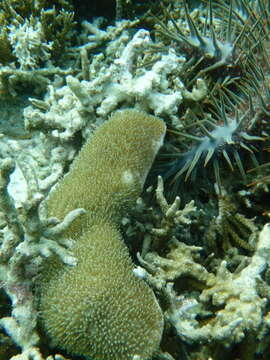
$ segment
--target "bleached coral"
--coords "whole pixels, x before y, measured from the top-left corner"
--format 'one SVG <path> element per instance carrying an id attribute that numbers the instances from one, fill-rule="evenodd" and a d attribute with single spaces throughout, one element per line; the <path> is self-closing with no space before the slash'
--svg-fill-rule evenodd
<path id="1" fill-rule="evenodd" d="M 95 18 L 91 23 L 86 20 L 82 22 L 82 26 L 85 31 L 81 36 L 84 44 L 80 47 L 88 50 L 94 49 L 101 45 L 103 45 L 110 41 L 115 40 L 120 36 L 121 36 L 125 29 L 129 29 L 135 26 L 139 23 L 138 18 L 132 21 L 128 20 L 122 20 L 117 22 L 116 26 L 111 25 L 106 28 L 106 31 L 101 29 L 102 24 L 104 19 L 102 18 Z"/>
<path id="2" fill-rule="evenodd" d="M 184 208 L 180 210 L 180 198 L 178 195 L 175 199 L 173 203 L 169 205 L 164 195 L 164 185 L 162 177 L 158 175 L 158 183 L 156 191 L 156 197 L 158 204 L 161 209 L 163 217 L 161 221 L 161 228 L 153 228 L 151 233 L 161 237 L 170 235 L 173 229 L 179 224 L 184 224 L 189 225 L 191 222 L 189 215 L 197 210 L 193 200 L 186 204 Z"/>
<path id="3" fill-rule="evenodd" d="M 17 59 L 20 65 L 20 69 L 24 70 L 29 69 L 38 68 L 40 61 L 44 62 L 49 60 L 51 55 L 50 51 L 52 48 L 52 43 L 46 41 L 42 26 L 39 20 L 32 18 L 31 22 L 27 19 L 21 24 L 16 23 L 9 26 L 9 32 L 8 39 L 13 49 L 13 52 Z"/>
<path id="4" fill-rule="evenodd" d="M 200 300 L 205 303 L 210 302 L 215 306 L 225 306 L 222 310 L 218 311 L 218 315 L 212 325 L 212 329 L 221 329 L 228 324 L 233 323 L 238 323 L 237 327 L 233 329 L 227 338 L 223 340 L 228 344 L 232 342 L 238 342 L 242 340 L 246 331 L 258 330 L 263 321 L 264 309 L 267 302 L 267 298 L 259 296 L 257 289 L 257 282 L 270 263 L 270 225 L 266 224 L 260 233 L 258 243 L 254 254 L 251 259 L 250 263 L 238 273 L 234 274 L 227 270 L 225 260 L 221 263 L 215 278 L 210 278 L 207 282 L 207 288 L 200 294 Z"/>
<path id="5" fill-rule="evenodd" d="M 36 133 L 29 137 L 18 139 L 10 139 L 2 135 L 0 139 L 0 159 L 11 158 L 15 160 L 16 166 L 15 172 L 11 174 L 11 180 L 9 184 L 9 192 L 13 197 L 15 202 L 17 202 L 17 198 L 23 201 L 27 198 L 27 193 L 35 192 L 38 188 L 41 191 L 45 191 L 51 187 L 62 175 L 64 170 L 64 166 L 74 158 L 75 152 L 73 148 L 67 144 L 64 146 L 49 139 L 42 133 Z"/>
<path id="6" fill-rule="evenodd" d="M 138 62 L 142 60 L 144 51 L 150 50 L 152 43 L 149 32 L 142 29 L 137 31 L 133 37 L 125 30 L 116 38 L 110 39 L 115 35 L 116 29 L 127 27 L 127 22 L 123 21 L 115 27 L 111 27 L 103 41 L 108 40 L 106 59 L 103 54 L 94 55 L 90 64 L 86 54 L 87 44 L 81 49 L 82 65 L 85 80 L 80 80 L 74 76 L 66 76 L 66 84 L 58 86 L 49 86 L 44 101 L 32 99 L 32 105 L 25 110 L 25 121 L 27 129 L 46 127 L 52 129 L 52 135 L 63 140 L 68 140 L 78 131 L 83 129 L 87 126 L 89 130 L 97 122 L 101 122 L 114 110 L 118 107 L 127 107 L 136 105 L 137 108 L 152 112 L 157 115 L 164 114 L 175 120 L 178 107 L 182 100 L 183 83 L 177 78 L 185 59 L 177 56 L 172 48 L 167 54 L 162 55 L 159 60 L 155 60 L 150 70 L 138 65 Z M 88 24 L 87 29 L 95 34 L 100 32 Z M 173 83 L 172 89 L 168 84 Z M 90 36 L 92 46 L 93 40 Z M 94 37 L 95 41 L 100 41 Z"/>
<path id="7" fill-rule="evenodd" d="M 182 100 L 182 94 L 181 92 L 183 85 L 175 82 L 175 91 L 169 90 L 169 86 L 168 75 L 179 72 L 184 59 L 177 56 L 172 49 L 168 54 L 162 56 L 160 60 L 153 65 L 151 70 L 146 71 L 144 70 L 136 74 L 136 63 L 137 57 L 151 46 L 151 41 L 149 32 L 145 30 L 141 29 L 134 36 L 124 49 L 120 57 L 112 64 L 108 70 L 111 76 L 110 80 L 113 80 L 104 89 L 107 96 L 102 102 L 97 111 L 99 115 L 105 115 L 121 102 L 124 101 L 130 102 L 136 100 L 142 103 L 142 106 L 152 111 L 157 115 L 166 113 L 172 116 L 176 114 L 178 107 Z"/>
<path id="8" fill-rule="evenodd" d="M 149 281 L 160 289 L 162 284 L 164 291 L 169 299 L 171 304 L 166 314 L 168 320 L 175 328 L 181 338 L 189 343 L 218 341 L 227 346 L 240 342 L 248 331 L 257 331 L 262 325 L 264 321 L 264 309 L 267 303 L 267 299 L 259 295 L 257 289 L 257 281 L 261 279 L 261 275 L 270 263 L 270 226 L 266 225 L 260 234 L 256 250 L 249 264 L 238 273 L 231 273 L 226 267 L 226 261 L 221 262 L 216 275 L 208 272 L 205 268 L 195 261 L 193 247 L 175 242 L 174 246 L 165 258 L 149 253 L 144 260 L 146 268 L 152 272 L 152 277 L 145 275 Z M 197 298 L 179 296 L 167 285 L 184 274 L 195 279 L 204 284 L 205 288 Z M 195 317 L 203 312 L 204 305 L 210 304 L 220 309 L 215 311 L 215 316 L 201 327 Z M 187 309 L 184 304 L 191 304 Z"/>
<path id="9" fill-rule="evenodd" d="M 67 85 L 59 87 L 55 87 L 53 84 L 49 85 L 47 94 L 44 101 L 32 99 L 35 109 L 31 106 L 27 107 L 24 111 L 25 125 L 27 129 L 41 129 L 45 127 L 51 129 L 53 137 L 63 140 L 69 140 L 76 132 L 80 130 L 88 124 L 95 121 L 91 96 L 87 94 L 87 90 L 85 87 L 85 80 L 81 83 L 75 77 L 70 76 L 66 77 Z"/>
<path id="10" fill-rule="evenodd" d="M 36 133 L 17 139 L 10 138 L 2 134 L 0 140 L 0 176 L 1 183 L 0 200 L 0 282 L 11 303 L 11 312 L 0 319 L 0 326 L 22 350 L 21 354 L 15 356 L 15 360 L 44 360 L 38 349 L 39 336 L 36 330 L 37 315 L 33 298 L 33 288 L 34 280 L 43 261 L 52 253 L 56 253 L 65 262 L 71 265 L 76 262 L 69 250 L 72 241 L 60 235 L 64 228 L 77 216 L 81 214 L 81 210 L 73 212 L 62 222 L 47 217 L 45 209 L 41 204 L 47 193 L 63 173 L 65 164 L 73 159 L 74 151 L 69 145 L 63 146 L 47 138 L 43 133 Z M 16 117 L 14 113 L 14 124 L 16 125 Z M 19 116 L 17 121 L 22 121 Z"/>
<path id="11" fill-rule="evenodd" d="M 189 245 L 176 239 L 177 229 L 182 221 L 175 221 L 174 225 L 172 220 L 180 219 L 181 210 L 177 210 L 179 199 L 169 206 L 163 194 L 162 182 L 160 177 L 156 193 L 157 200 L 165 217 L 160 219 L 161 229 L 152 229 L 152 236 L 167 236 L 166 252 L 166 256 L 161 256 L 158 252 L 144 251 L 143 256 L 138 255 L 141 266 L 134 270 L 136 275 L 143 278 L 159 291 L 167 305 L 165 316 L 169 324 L 174 327 L 181 339 L 189 343 L 209 343 L 218 342 L 226 346 L 241 342 L 247 333 L 254 333 L 266 326 L 268 328 L 267 322 L 268 317 L 266 313 L 267 297 L 259 293 L 258 282 L 264 283 L 262 277 L 265 270 L 270 266 L 270 225 L 265 225 L 259 236 L 254 254 L 234 273 L 227 269 L 227 262 L 223 259 L 218 267 L 216 273 L 208 271 L 200 258 L 201 247 Z M 174 284 L 182 279 L 189 279 L 198 284 L 193 292 L 187 291 L 182 295 L 178 294 Z M 182 210 L 185 215 L 195 210 L 191 207 Z M 202 325 L 198 319 L 206 317 Z M 254 238 L 257 232 L 255 227 L 253 234 Z M 188 224 L 190 222 L 188 218 L 184 222 Z M 174 228 L 173 232 L 169 231 L 170 227 Z M 173 218 L 168 222 L 170 218 L 169 213 Z M 213 307 L 215 311 L 211 311 Z"/>
<path id="12" fill-rule="evenodd" d="M 39 341 L 39 336 L 36 329 L 37 319 L 37 311 L 35 311 L 33 292 L 33 282 L 32 278 L 36 276 L 39 268 L 42 262 L 42 258 L 46 258 L 52 253 L 56 253 L 62 261 L 72 266 L 76 264 L 76 260 L 72 255 L 69 249 L 72 243 L 71 239 L 66 238 L 61 235 L 71 223 L 79 216 L 84 213 L 84 209 L 77 209 L 68 213 L 61 223 L 55 218 L 50 218 L 46 217 L 45 209 L 41 207 L 41 203 L 44 197 L 44 191 L 29 192 L 27 200 L 19 206 L 15 204 L 7 189 L 8 189 L 9 178 L 15 167 L 15 162 L 11 159 L 6 159 L 1 161 L 0 166 L 0 201 L 1 205 L 0 214 L 1 219 L 0 242 L 0 278 L 1 284 L 12 304 L 12 308 L 11 315 L 0 318 L 0 325 L 13 340 L 22 350 L 21 354 L 14 357 L 14 359 L 30 359 L 43 360 L 36 346 Z"/>

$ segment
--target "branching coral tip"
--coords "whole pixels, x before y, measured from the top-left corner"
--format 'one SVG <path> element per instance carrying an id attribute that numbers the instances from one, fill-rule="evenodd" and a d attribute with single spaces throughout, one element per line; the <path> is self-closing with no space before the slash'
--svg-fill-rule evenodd
<path id="1" fill-rule="evenodd" d="M 65 176 L 48 200 L 48 207 L 50 214 L 61 219 L 73 208 L 84 208 L 87 212 L 67 231 L 76 241 L 72 251 L 77 259 L 77 265 L 73 267 L 65 265 L 55 258 L 46 265 L 41 274 L 41 282 L 39 294 L 40 309 L 43 326 L 55 346 L 61 347 L 70 353 L 80 355 L 93 360 L 130 360 L 135 358 L 150 359 L 159 346 L 163 329 L 163 318 L 160 308 L 152 291 L 145 282 L 133 273 L 133 265 L 117 225 L 121 217 L 135 202 L 142 188 L 146 176 L 157 152 L 162 143 L 165 131 L 165 126 L 162 120 L 139 111 L 125 110 L 117 113 L 96 131 L 95 135 L 87 142 L 74 162 L 70 172 Z"/>

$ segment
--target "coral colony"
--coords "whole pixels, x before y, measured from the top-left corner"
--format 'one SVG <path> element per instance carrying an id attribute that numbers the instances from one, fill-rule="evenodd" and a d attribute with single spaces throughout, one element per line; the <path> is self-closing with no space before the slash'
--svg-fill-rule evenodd
<path id="1" fill-rule="evenodd" d="M 0 335 L 0 360 L 221 360 L 267 360 L 270 352 L 270 180 L 270 93 L 269 0 L 212 0 L 206 1 L 166 0 L 143 2 L 137 0 L 91 1 L 86 8 L 83 3 L 70 0 L 36 1 L 2 0 L 0 4 Z"/>
<path id="2" fill-rule="evenodd" d="M 86 213 L 68 229 L 67 237 L 78 238 L 73 248 L 73 253 L 77 260 L 77 266 L 67 267 L 57 259 L 50 261 L 42 272 L 41 280 L 40 309 L 45 328 L 56 345 L 66 349 L 71 353 L 89 356 L 93 359 L 119 359 L 149 358 L 159 345 L 163 328 L 163 317 L 158 304 L 150 288 L 132 272 L 133 267 L 117 226 L 122 216 L 134 203 L 139 195 L 149 168 L 157 151 L 162 144 L 166 126 L 161 120 L 137 111 L 125 110 L 117 113 L 97 130 L 93 138 L 87 142 L 74 162 L 69 173 L 49 196 L 48 203 L 49 213 L 59 218 L 63 217 L 75 208 L 84 208 Z"/>

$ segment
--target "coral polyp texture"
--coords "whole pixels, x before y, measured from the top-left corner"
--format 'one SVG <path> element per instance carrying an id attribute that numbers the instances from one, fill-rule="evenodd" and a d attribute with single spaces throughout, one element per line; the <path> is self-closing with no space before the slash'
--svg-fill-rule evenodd
<path id="1" fill-rule="evenodd" d="M 149 359 L 159 346 L 163 327 L 163 316 L 152 291 L 145 282 L 134 275 L 132 263 L 118 228 L 119 219 L 134 203 L 140 193 L 147 174 L 154 158 L 163 141 L 165 126 L 162 120 L 137 111 L 127 110 L 117 113 L 107 122 L 96 131 L 83 148 L 74 162 L 70 171 L 50 195 L 48 201 L 49 214 L 62 219 L 71 209 L 84 208 L 87 212 L 69 228 L 68 235 L 77 240 L 72 250 L 78 264 L 73 267 L 63 265 L 56 259 L 49 261 L 42 273 L 40 291 L 40 309 L 43 326 L 55 345 L 57 345 L 71 353 L 88 356 L 94 359 L 110 360 L 131 359 Z"/>

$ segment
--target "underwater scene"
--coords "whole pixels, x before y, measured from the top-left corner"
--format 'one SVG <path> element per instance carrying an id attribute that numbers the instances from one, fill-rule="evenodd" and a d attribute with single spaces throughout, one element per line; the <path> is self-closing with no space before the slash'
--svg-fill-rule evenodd
<path id="1" fill-rule="evenodd" d="M 0 360 L 270 360 L 270 0 L 0 0 Z"/>

